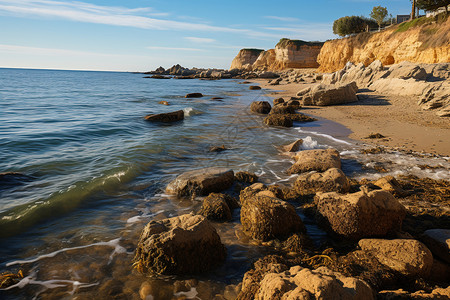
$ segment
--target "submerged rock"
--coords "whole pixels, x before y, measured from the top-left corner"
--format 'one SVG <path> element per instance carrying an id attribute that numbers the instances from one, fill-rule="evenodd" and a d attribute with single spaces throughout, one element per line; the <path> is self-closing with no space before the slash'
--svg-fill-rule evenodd
<path id="1" fill-rule="evenodd" d="M 268 114 L 271 110 L 271 106 L 269 102 L 265 101 L 255 101 L 251 103 L 250 110 L 253 112 L 263 114 Z"/>
<path id="2" fill-rule="evenodd" d="M 169 105 L 168 101 L 159 101 L 158 104 L 167 105 L 168 106 Z"/>
<path id="3" fill-rule="evenodd" d="M 394 270 L 399 272 L 404 275 L 409 276 L 416 276 L 429 277 L 433 262 L 433 257 L 431 251 L 423 244 L 417 240 L 409 239 L 397 239 L 393 240 L 375 239 L 362 239 L 358 244 L 362 250 L 367 251 L 376 257 L 379 262 Z"/>
<path id="4" fill-rule="evenodd" d="M 289 168 L 288 173 L 292 174 L 313 171 L 323 172 L 331 168 L 341 168 L 341 164 L 339 152 L 334 149 L 316 149 L 312 150 L 306 150 L 298 152 L 294 158 L 297 162 Z"/>
<path id="5" fill-rule="evenodd" d="M 282 239 L 288 237 L 291 233 L 304 232 L 305 228 L 300 218 L 297 214 L 294 207 L 290 204 L 286 202 L 276 198 L 260 195 L 261 196 L 256 195 L 247 198 L 242 204 L 241 211 L 241 222 L 243 227 L 243 231 L 253 238 L 259 240 L 265 241 L 277 238 Z"/>
<path id="6" fill-rule="evenodd" d="M 210 270 L 219 265 L 224 261 L 226 254 L 226 250 L 213 226 L 203 216 L 187 214 L 159 221 L 152 221 L 146 225 L 141 234 L 136 251 L 134 262 L 135 267 L 141 272 L 151 272 L 159 274 L 190 274 L 204 272 Z"/>
<path id="7" fill-rule="evenodd" d="M 249 89 L 252 90 L 261 90 L 261 87 L 259 86 L 249 86 Z"/>
<path id="8" fill-rule="evenodd" d="M 222 168 L 205 168 L 186 172 L 180 175 L 167 186 L 166 192 L 170 194 L 174 194 L 178 196 L 207 195 L 212 192 L 219 192 L 229 188 L 234 183 L 234 174 L 233 170 Z"/>
<path id="9" fill-rule="evenodd" d="M 318 192 L 334 192 L 345 193 L 349 192 L 350 188 L 350 183 L 348 179 L 344 173 L 340 169 L 332 168 L 322 173 L 319 173 L 315 171 L 309 173 L 301 174 L 296 180 L 294 186 L 295 191 L 299 194 L 302 195 L 314 194 Z"/>
<path id="10" fill-rule="evenodd" d="M 182 110 L 178 110 L 178 111 L 166 113 L 156 114 L 152 114 L 145 116 L 145 120 L 149 121 L 164 122 L 174 122 L 179 121 L 184 119 L 184 111 Z"/>
<path id="11" fill-rule="evenodd" d="M 203 94 L 201 93 L 189 93 L 185 95 L 185 98 L 199 98 L 203 97 Z"/>
<path id="12" fill-rule="evenodd" d="M 388 191 L 375 190 L 367 193 L 363 191 L 351 194 L 343 195 L 335 192 L 325 193 L 317 193 L 315 199 L 318 213 L 322 216 L 329 226 L 332 231 L 339 235 L 352 239 L 359 239 L 369 237 L 381 237 L 399 230 L 406 215 L 406 209 Z"/>

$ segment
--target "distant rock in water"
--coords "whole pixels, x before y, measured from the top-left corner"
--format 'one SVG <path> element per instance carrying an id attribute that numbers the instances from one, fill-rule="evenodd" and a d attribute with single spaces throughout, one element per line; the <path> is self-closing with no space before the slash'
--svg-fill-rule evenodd
<path id="1" fill-rule="evenodd" d="M 169 105 L 168 101 L 159 101 L 158 104 L 167 105 L 168 106 Z"/>
<path id="2" fill-rule="evenodd" d="M 261 90 L 261 87 L 259 86 L 250 86 L 249 89 L 252 90 Z"/>
<path id="3" fill-rule="evenodd" d="M 203 97 L 203 94 L 201 93 L 189 93 L 185 95 L 185 98 L 199 98 Z"/>
<path id="4" fill-rule="evenodd" d="M 152 114 L 145 116 L 145 120 L 149 121 L 164 122 L 172 122 L 179 121 L 184 119 L 184 112 L 183 110 L 179 110 L 174 112 L 155 114 Z"/>

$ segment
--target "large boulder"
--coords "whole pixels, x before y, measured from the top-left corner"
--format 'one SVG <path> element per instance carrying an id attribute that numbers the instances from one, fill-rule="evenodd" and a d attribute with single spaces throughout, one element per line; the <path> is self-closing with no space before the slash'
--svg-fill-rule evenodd
<path id="1" fill-rule="evenodd" d="M 273 272 L 266 274 L 260 282 L 259 287 L 254 296 L 254 299 L 266 300 L 277 299 L 350 299 L 366 300 L 375 299 L 375 294 L 371 287 L 365 282 L 359 279 L 351 277 L 347 277 L 338 272 L 334 272 L 325 267 L 320 267 L 314 270 L 295 265 L 288 270 L 279 273 Z M 243 289 L 248 288 L 243 285 Z"/>
<path id="2" fill-rule="evenodd" d="M 295 114 L 296 112 L 294 107 L 292 106 L 276 105 L 271 109 L 270 114 Z"/>
<path id="3" fill-rule="evenodd" d="M 294 158 L 296 161 L 294 165 L 289 168 L 288 173 L 293 174 L 306 172 L 313 171 L 323 172 L 331 168 L 341 168 L 341 163 L 340 156 L 339 152 L 335 149 L 321 149 L 307 150 L 301 151 L 296 154 Z"/>
<path id="4" fill-rule="evenodd" d="M 389 192 L 380 190 L 375 190 L 370 192 L 364 191 L 345 195 L 334 192 L 326 193 L 317 193 L 315 197 L 315 201 L 319 215 L 323 217 L 326 223 L 334 233 L 350 239 L 359 239 L 369 237 L 381 237 L 399 230 L 406 215 L 406 209 Z"/>
<path id="5" fill-rule="evenodd" d="M 450 264 L 450 229 L 431 229 L 425 231 L 422 237 L 422 241 L 425 243 L 435 256 Z"/>
<path id="6" fill-rule="evenodd" d="M 393 240 L 375 239 L 362 239 L 358 244 L 362 250 L 370 252 L 379 262 L 388 267 L 403 274 L 404 275 L 413 277 L 418 276 L 425 277 L 429 276 L 432 268 L 433 258 L 431 251 L 422 243 L 416 240 L 410 239 L 397 239 Z"/>
<path id="7" fill-rule="evenodd" d="M 314 194 L 317 192 L 334 192 L 345 193 L 349 192 L 350 188 L 350 183 L 348 179 L 344 173 L 340 169 L 332 168 L 322 173 L 320 173 L 315 171 L 307 173 L 301 174 L 296 180 L 294 186 L 295 191 L 300 195 Z"/>
<path id="8" fill-rule="evenodd" d="M 166 187 L 166 192 L 169 194 L 174 194 L 178 196 L 207 195 L 212 192 L 219 192 L 229 188 L 234 183 L 234 173 L 232 170 L 224 168 L 205 168 L 186 172 L 180 175 Z"/>
<path id="9" fill-rule="evenodd" d="M 354 102 L 358 101 L 358 98 L 356 94 L 358 88 L 355 82 L 352 82 L 348 84 L 338 85 L 330 85 L 320 84 L 310 88 L 307 88 L 297 93 L 297 96 L 300 97 L 300 102 L 302 105 L 325 106 L 342 104 Z"/>
<path id="10" fill-rule="evenodd" d="M 263 114 L 268 114 L 271 110 L 271 106 L 269 102 L 265 101 L 255 101 L 251 103 L 250 110 L 253 112 Z"/>
<path id="11" fill-rule="evenodd" d="M 272 126 L 289 127 L 292 127 L 293 125 L 293 120 L 289 115 L 281 114 L 270 114 L 264 119 L 264 123 L 267 125 Z"/>
<path id="12" fill-rule="evenodd" d="M 172 122 L 179 121 L 184 119 L 184 111 L 182 110 L 178 110 L 178 111 L 166 113 L 154 114 L 150 114 L 146 116 L 145 115 L 145 120 L 149 121 L 164 122 Z"/>
<path id="13" fill-rule="evenodd" d="M 294 207 L 290 204 L 286 202 L 276 198 L 261 195 L 261 196 L 256 195 L 247 198 L 242 204 L 241 211 L 241 222 L 243 227 L 243 231 L 253 238 L 259 240 L 265 241 L 277 238 L 282 239 L 288 237 L 290 234 L 306 230 L 300 218 L 297 214 Z"/>
<path id="14" fill-rule="evenodd" d="M 285 152 L 295 152 L 299 151 L 302 144 L 303 144 L 303 140 L 301 139 L 299 139 L 294 142 L 290 144 L 286 145 L 282 147 Z"/>
<path id="15" fill-rule="evenodd" d="M 141 234 L 136 251 L 134 262 L 135 267 L 142 272 L 151 272 L 159 274 L 188 274 L 204 272 L 216 267 L 224 261 L 226 254 L 226 250 L 220 240 L 220 238 L 213 226 L 203 216 L 186 214 L 180 216 L 158 221 L 152 221 L 146 225 Z"/>

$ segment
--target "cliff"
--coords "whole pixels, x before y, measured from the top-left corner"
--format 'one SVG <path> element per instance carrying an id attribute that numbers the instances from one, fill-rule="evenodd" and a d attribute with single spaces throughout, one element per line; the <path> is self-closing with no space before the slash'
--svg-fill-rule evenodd
<path id="1" fill-rule="evenodd" d="M 333 72 L 344 68 L 345 64 L 350 61 L 355 64 L 362 63 L 367 66 L 375 60 L 379 60 L 385 65 L 395 64 L 405 61 L 420 63 L 433 63 L 450 62 L 450 18 L 444 19 L 421 18 L 397 25 L 381 32 L 373 33 L 363 33 L 346 38 L 328 41 L 323 46 L 317 58 L 317 60 L 320 65 L 318 71 L 325 72 Z"/>
<path id="2" fill-rule="evenodd" d="M 234 59 L 231 65 L 231 69 L 261 70 L 270 71 L 275 71 L 293 68 L 317 68 L 319 65 L 316 60 L 323 44 L 320 42 L 307 42 L 299 40 L 281 39 L 279 43 L 272 49 L 265 51 L 254 49 L 242 49 Z M 256 53 L 259 55 L 255 57 Z"/>

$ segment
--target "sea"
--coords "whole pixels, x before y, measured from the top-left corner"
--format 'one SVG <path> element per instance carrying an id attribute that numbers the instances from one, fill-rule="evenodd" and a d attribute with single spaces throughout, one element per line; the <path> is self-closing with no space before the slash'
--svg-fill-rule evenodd
<path id="1" fill-rule="evenodd" d="M 350 131 L 341 125 L 324 119 L 308 123 L 295 123 L 293 128 L 268 127 L 263 122 L 264 116 L 251 113 L 249 107 L 253 101 L 273 101 L 269 90 L 249 90 L 248 85 L 237 79 L 217 80 L 171 80 L 150 79 L 139 73 L 13 69 L 2 68 L 0 72 L 0 173 L 15 172 L 12 176 L 0 180 L 0 272 L 23 272 L 23 278 L 16 284 L 0 291 L 0 299 L 159 299 L 234 299 L 244 274 L 255 260 L 271 252 L 269 248 L 240 235 L 239 209 L 234 210 L 232 222 L 213 223 L 227 249 L 227 259 L 221 267 L 208 273 L 185 277 L 144 275 L 133 269 L 132 260 L 141 230 L 148 222 L 199 211 L 202 199 L 179 199 L 163 193 L 167 184 L 182 172 L 209 167 L 224 167 L 238 171 L 254 172 L 264 184 L 291 185 L 296 178 L 286 172 L 293 161 L 281 148 L 285 145 L 303 138 L 302 150 L 334 147 L 341 153 L 344 172 L 350 177 L 374 179 L 388 175 L 412 175 L 450 180 L 450 158 L 424 154 L 417 155 L 398 152 L 363 154 L 360 149 L 374 147 L 348 138 Z M 184 110 L 185 120 L 173 123 L 153 123 L 143 119 L 148 114 L 170 112 Z M 306 225 L 309 236 L 319 245 L 326 237 L 325 233 L 293 203 Z M 188 99 L 185 95 L 194 92 L 203 93 L 203 98 Z M 224 145 L 228 150 L 220 152 L 210 152 L 210 147 Z M 167 101 L 170 105 L 160 105 L 159 101 Z M 387 171 L 381 174 L 377 170 L 381 167 Z"/>

